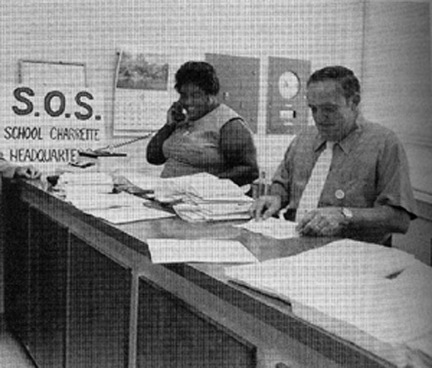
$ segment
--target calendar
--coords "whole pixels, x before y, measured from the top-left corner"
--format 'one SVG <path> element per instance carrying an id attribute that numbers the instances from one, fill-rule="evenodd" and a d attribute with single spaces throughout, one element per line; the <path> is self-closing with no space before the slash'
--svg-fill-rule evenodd
<path id="1" fill-rule="evenodd" d="M 168 86 L 169 68 L 168 57 L 164 55 L 139 53 L 120 50 L 116 72 L 114 98 L 113 135 L 135 135 L 150 131 L 158 130 L 166 121 L 166 114 L 170 104 L 170 95 Z"/>

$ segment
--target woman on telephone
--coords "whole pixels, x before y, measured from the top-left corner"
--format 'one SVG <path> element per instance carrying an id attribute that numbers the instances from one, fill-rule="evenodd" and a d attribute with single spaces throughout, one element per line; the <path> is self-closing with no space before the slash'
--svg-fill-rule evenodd
<path id="1" fill-rule="evenodd" d="M 258 176 L 258 167 L 256 157 L 256 150 L 251 132 L 246 122 L 237 113 L 227 106 L 218 102 L 217 96 L 220 86 L 214 68 L 206 62 L 190 61 L 182 65 L 175 75 L 175 88 L 181 97 L 168 110 L 166 123 L 151 140 L 147 147 L 147 159 L 149 163 L 156 165 L 165 164 L 160 177 L 172 177 L 195 174 L 201 172 L 207 172 L 221 178 L 227 178 L 239 185 L 251 184 Z"/>

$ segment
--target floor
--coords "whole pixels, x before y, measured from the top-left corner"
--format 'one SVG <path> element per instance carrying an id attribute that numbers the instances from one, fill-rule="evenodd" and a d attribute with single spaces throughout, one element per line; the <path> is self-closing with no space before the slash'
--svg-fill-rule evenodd
<path id="1" fill-rule="evenodd" d="M 0 316 L 0 368 L 34 368 L 36 367 L 27 354 L 25 350 L 22 346 L 6 329 L 4 321 L 2 316 Z"/>

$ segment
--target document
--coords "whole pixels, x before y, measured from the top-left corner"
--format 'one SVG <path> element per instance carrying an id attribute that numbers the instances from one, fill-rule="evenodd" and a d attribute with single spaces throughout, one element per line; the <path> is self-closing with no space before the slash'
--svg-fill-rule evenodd
<path id="1" fill-rule="evenodd" d="M 244 194 L 242 188 L 238 186 L 229 179 L 222 179 L 207 173 L 196 174 L 173 178 L 167 178 L 160 181 L 160 186 L 155 191 L 155 199 L 165 202 L 171 198 L 187 198 L 194 203 L 198 203 L 212 201 L 233 201 L 252 202 L 252 199 Z"/>
<path id="2" fill-rule="evenodd" d="M 113 185 L 113 181 L 111 176 L 105 173 L 93 172 L 80 172 L 76 173 L 65 173 L 60 176 L 59 182 L 64 183 L 62 184 L 79 185 Z"/>
<path id="3" fill-rule="evenodd" d="M 132 172 L 134 173 L 127 173 L 123 175 L 124 177 L 134 185 L 145 191 L 153 191 L 157 188 L 161 187 L 163 179 L 157 176 L 152 176 L 150 175 L 137 172 Z"/>
<path id="4" fill-rule="evenodd" d="M 194 240 L 166 239 L 147 239 L 147 243 L 150 251 L 153 263 L 176 263 L 195 262 L 218 263 L 251 263 L 258 262 L 257 258 L 242 244 L 237 241 L 204 239 Z"/>
<path id="5" fill-rule="evenodd" d="M 138 221 L 156 219 L 170 217 L 172 217 L 176 215 L 168 212 L 142 206 L 138 207 L 124 207 L 104 209 L 90 210 L 85 212 L 96 217 L 101 218 L 111 223 L 116 224 L 121 224 Z"/>
<path id="6" fill-rule="evenodd" d="M 405 343 L 432 331 L 432 268 L 424 265 L 409 254 L 393 248 L 388 248 L 378 245 L 345 239 L 294 256 L 266 261 L 256 265 L 230 267 L 226 269 L 226 273 L 232 280 L 271 295 L 279 297 L 292 303 L 294 313 L 302 313 L 301 305 L 312 307 L 330 317 L 347 323 L 386 343 L 395 344 Z M 311 315 L 298 314 L 302 317 L 325 328 L 325 321 Z"/>
<path id="7" fill-rule="evenodd" d="M 148 202 L 148 200 L 123 192 L 117 194 L 111 193 L 100 193 L 94 192 L 90 194 L 86 192 L 81 188 L 77 190 L 71 191 L 67 191 L 67 195 L 66 200 L 72 203 L 76 207 L 83 211 L 114 208 L 119 207 L 142 207 L 144 203 Z"/>
<path id="8" fill-rule="evenodd" d="M 244 228 L 252 232 L 259 233 L 264 235 L 270 237 L 278 239 L 283 239 L 299 237 L 299 235 L 296 229 L 297 223 L 284 220 L 286 219 L 277 219 L 272 217 L 264 221 L 257 221 L 253 219 L 243 224 L 235 225 L 238 227 Z"/>

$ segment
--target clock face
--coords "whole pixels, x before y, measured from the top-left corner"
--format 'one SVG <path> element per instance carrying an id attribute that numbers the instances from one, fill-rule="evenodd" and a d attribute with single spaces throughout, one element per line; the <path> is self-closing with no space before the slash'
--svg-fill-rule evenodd
<path id="1" fill-rule="evenodd" d="M 295 97 L 299 92 L 300 88 L 300 81 L 298 77 L 294 72 L 288 71 L 280 75 L 278 83 L 279 91 L 282 97 L 286 99 L 291 99 Z"/>

